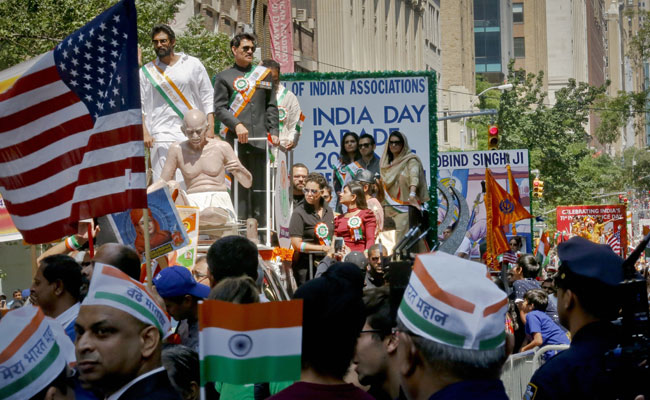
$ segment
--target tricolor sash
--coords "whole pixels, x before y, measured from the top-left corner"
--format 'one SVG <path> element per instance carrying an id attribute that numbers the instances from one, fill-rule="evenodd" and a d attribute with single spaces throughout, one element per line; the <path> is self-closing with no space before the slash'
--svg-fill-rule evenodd
<path id="1" fill-rule="evenodd" d="M 187 99 L 179 88 L 155 63 L 156 62 L 152 61 L 141 67 L 144 74 L 156 90 L 160 93 L 163 98 L 182 120 L 185 113 L 193 108 L 191 104 Z"/>
<path id="2" fill-rule="evenodd" d="M 229 105 L 229 109 L 235 117 L 238 117 L 250 101 L 261 81 L 263 81 L 270 72 L 268 68 L 267 68 L 260 65 L 252 67 L 250 71 L 243 76 L 237 77 L 233 82 L 234 91 L 231 97 Z M 220 122 L 219 133 L 224 139 L 228 130 L 226 125 Z"/>
<path id="3" fill-rule="evenodd" d="M 335 176 L 339 181 L 342 187 L 348 182 L 352 180 L 356 174 L 362 167 L 358 162 L 354 162 L 346 165 L 343 165 L 340 159 L 334 170 Z"/>
<path id="4" fill-rule="evenodd" d="M 409 203 L 400 200 L 395 198 L 391 195 L 387 189 L 385 183 L 384 185 L 385 201 L 396 211 L 401 213 L 408 212 L 408 207 Z"/>
<path id="5" fill-rule="evenodd" d="M 286 107 L 281 106 L 281 103 L 288 92 L 289 90 L 285 87 L 283 91 L 278 93 L 276 97 L 277 101 L 278 108 L 279 124 L 279 131 L 281 132 L 284 126 L 287 116 L 288 111 L 287 111 Z"/>

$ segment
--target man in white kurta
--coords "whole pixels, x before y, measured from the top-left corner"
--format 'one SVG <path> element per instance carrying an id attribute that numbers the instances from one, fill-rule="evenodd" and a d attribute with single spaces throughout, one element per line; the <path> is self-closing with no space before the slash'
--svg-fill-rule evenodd
<path id="1" fill-rule="evenodd" d="M 159 180 L 170 147 L 174 142 L 186 140 L 185 136 L 181 130 L 183 114 L 192 109 L 199 109 L 208 116 L 209 136 L 214 137 L 213 90 L 206 69 L 197 58 L 181 53 L 174 53 L 175 39 L 174 31 L 168 26 L 161 24 L 152 28 L 152 42 L 158 58 L 144 65 L 140 72 L 140 86 L 142 105 L 144 136 L 145 145 L 151 149 L 151 163 L 153 174 L 153 181 Z M 182 176 L 177 172 L 177 181 L 183 182 Z"/>

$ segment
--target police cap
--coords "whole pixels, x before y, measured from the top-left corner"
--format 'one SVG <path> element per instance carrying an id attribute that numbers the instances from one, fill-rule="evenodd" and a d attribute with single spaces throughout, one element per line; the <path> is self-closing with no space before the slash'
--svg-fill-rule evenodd
<path id="1" fill-rule="evenodd" d="M 622 265 L 624 260 L 619 256 L 607 245 L 597 244 L 584 238 L 576 236 L 558 245 L 558 255 L 561 262 L 561 266 L 566 267 L 560 269 L 559 276 L 555 277 L 561 280 L 565 279 L 562 270 L 567 270 L 579 277 L 591 278 L 601 282 L 606 285 L 611 286 L 615 286 L 623 281 L 623 272 Z"/>

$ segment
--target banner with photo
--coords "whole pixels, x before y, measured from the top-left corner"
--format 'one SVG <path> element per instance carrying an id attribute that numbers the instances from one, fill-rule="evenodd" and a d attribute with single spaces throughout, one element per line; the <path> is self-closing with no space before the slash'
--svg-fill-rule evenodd
<path id="1" fill-rule="evenodd" d="M 199 227 L 199 207 L 183 206 L 176 205 L 179 215 L 188 235 L 189 245 L 174 251 L 168 254 L 168 266 L 176 265 L 183 266 L 190 269 L 194 267 L 196 260 L 197 254 Z"/>
<path id="2" fill-rule="evenodd" d="M 147 194 L 149 221 L 149 231 L 151 251 L 151 258 L 154 259 L 187 246 L 189 242 L 188 235 L 177 210 L 171 198 L 168 188 L 166 186 Z M 134 209 L 108 215 L 109 222 L 119 242 L 134 248 L 144 262 L 145 256 L 144 225 L 143 209 Z"/>
<path id="3" fill-rule="evenodd" d="M 447 187 L 455 187 L 462 195 L 462 206 L 468 208 L 470 216 L 467 226 L 461 228 L 465 229 L 472 243 L 471 258 L 480 258 L 479 246 L 484 241 L 487 231 L 487 219 L 484 201 L 485 189 L 485 167 L 490 168 L 493 176 L 499 185 L 509 192 L 508 178 L 506 166 L 510 165 L 512 173 L 519 190 L 521 203 L 530 213 L 530 189 L 531 185 L 529 169 L 529 156 L 527 148 L 518 150 L 502 150 L 455 152 L 440 152 L 437 156 L 438 181 Z M 524 253 L 532 253 L 533 249 L 530 220 L 522 220 L 515 224 L 517 236 L 521 236 L 523 240 L 523 247 L 520 251 Z M 449 207 L 446 201 L 441 196 L 438 200 L 438 223 L 443 221 Z M 451 207 L 454 216 L 453 221 L 458 221 L 458 206 Z M 508 226 L 504 228 L 507 237 L 513 236 L 512 227 Z"/>
<path id="4" fill-rule="evenodd" d="M 624 257 L 627 251 L 627 218 L 625 205 L 578 205 L 576 206 L 558 206 L 556 209 L 557 227 L 557 231 L 566 234 L 570 237 L 576 236 L 580 236 L 590 240 L 596 243 L 607 244 L 618 254 Z"/>

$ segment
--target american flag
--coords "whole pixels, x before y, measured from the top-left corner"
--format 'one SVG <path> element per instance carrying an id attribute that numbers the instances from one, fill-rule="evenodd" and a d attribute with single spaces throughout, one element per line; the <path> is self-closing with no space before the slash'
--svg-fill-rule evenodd
<path id="1" fill-rule="evenodd" d="M 518 258 L 517 254 L 514 253 L 510 251 L 509 251 L 502 254 L 502 261 L 510 264 L 514 264 L 516 263 Z"/>
<path id="2" fill-rule="evenodd" d="M 0 192 L 16 226 L 28 243 L 44 243 L 75 233 L 77 221 L 127 209 L 146 207 L 146 183 L 138 75 L 136 14 L 134 0 L 123 0 L 65 39 L 53 50 L 43 55 L 28 68 L 8 90 L 0 94 Z"/>
<path id="3" fill-rule="evenodd" d="M 620 231 L 617 231 L 611 235 L 610 234 L 607 238 L 607 243 L 612 249 L 615 253 L 620 255 L 621 247 L 621 236 Z"/>

